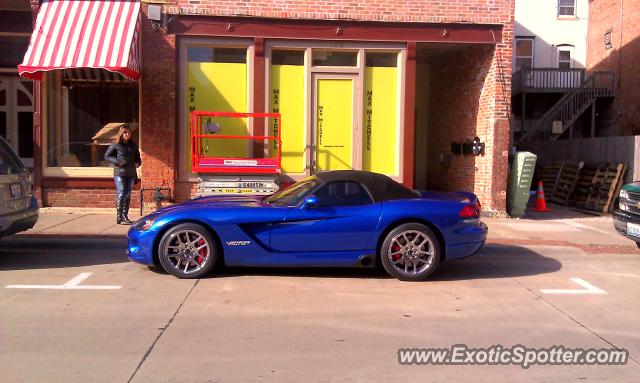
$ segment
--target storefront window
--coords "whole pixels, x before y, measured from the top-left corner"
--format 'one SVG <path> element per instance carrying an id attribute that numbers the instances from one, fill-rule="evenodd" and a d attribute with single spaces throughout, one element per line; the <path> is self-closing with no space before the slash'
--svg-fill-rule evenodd
<path id="1" fill-rule="evenodd" d="M 0 76 L 0 136 L 6 139 L 9 143 L 16 151 L 26 165 L 32 168 L 33 164 L 33 83 L 29 80 L 25 80 L 18 77 L 8 76 Z"/>
<path id="2" fill-rule="evenodd" d="M 49 73 L 46 77 L 47 100 L 46 159 L 46 167 L 106 167 L 111 166 L 104 159 L 104 154 L 114 135 L 104 130 L 105 126 L 110 123 L 130 123 L 134 131 L 134 139 L 138 141 L 137 127 L 138 113 L 138 84 L 124 79 L 119 75 L 96 69 L 86 69 L 80 77 L 64 72 Z"/>
<path id="3" fill-rule="evenodd" d="M 399 138 L 398 109 L 398 74 L 397 70 L 398 54 L 394 52 L 366 52 L 366 59 L 364 96 L 363 147 L 363 170 L 371 171 L 389 175 L 397 175 L 399 170 L 398 148 Z"/>
<path id="4" fill-rule="evenodd" d="M 227 63 L 246 63 L 246 48 L 207 47 L 200 47 L 196 46 L 188 48 L 188 58 L 189 62 L 204 62 Z"/>
<path id="5" fill-rule="evenodd" d="M 187 71 L 186 96 L 187 120 L 191 111 L 228 112 L 248 112 L 247 83 L 247 48 L 200 46 L 187 46 Z M 250 143 L 244 140 L 236 139 L 202 139 L 202 149 L 208 157 L 247 157 L 250 150 Z M 220 129 L 215 133 L 222 135 L 248 136 L 250 133 L 247 119 L 239 118 L 211 118 L 207 123 L 216 124 Z M 187 163 L 191 163 L 191 153 Z"/>
<path id="6" fill-rule="evenodd" d="M 271 63 L 270 78 L 271 82 L 270 97 L 271 112 L 282 114 L 282 167 L 285 173 L 301 173 L 305 171 L 305 123 L 304 119 L 305 91 L 304 82 L 305 78 L 304 57 L 304 51 L 286 50 L 271 50 Z M 270 134 L 277 135 L 277 125 L 273 125 Z M 277 145 L 271 148 L 273 154 L 277 149 Z"/>
<path id="7" fill-rule="evenodd" d="M 4 36 L 0 35 L 0 67 L 15 69 L 20 62 L 28 48 L 29 44 L 29 38 L 22 36 Z"/>
<path id="8" fill-rule="evenodd" d="M 353 67 L 357 66 L 357 52 L 343 51 L 333 51 L 318 49 L 314 49 L 312 54 L 313 58 L 313 66 L 346 66 Z"/>
<path id="9" fill-rule="evenodd" d="M 304 65 L 304 51 L 298 50 L 271 50 L 271 65 Z"/>

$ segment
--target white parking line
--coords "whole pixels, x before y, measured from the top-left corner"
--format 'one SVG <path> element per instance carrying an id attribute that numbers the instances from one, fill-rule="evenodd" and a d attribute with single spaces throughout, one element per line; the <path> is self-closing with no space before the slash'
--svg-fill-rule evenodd
<path id="1" fill-rule="evenodd" d="M 563 222 L 565 224 L 578 229 L 584 229 L 593 231 L 609 236 L 615 234 L 615 230 L 608 231 L 596 228 L 583 224 L 576 222 L 571 221 Z"/>
<path id="2" fill-rule="evenodd" d="M 623 273 L 605 272 L 603 274 L 614 276 L 624 277 L 631 278 L 640 278 L 640 275 L 635 274 Z"/>
<path id="3" fill-rule="evenodd" d="M 8 285 L 4 288 L 13 289 L 55 289 L 84 290 L 107 290 L 120 289 L 122 286 L 112 285 L 79 285 L 93 274 L 90 272 L 82 273 L 61 285 Z"/>
<path id="4" fill-rule="evenodd" d="M 575 295 L 598 294 L 607 294 L 607 292 L 589 283 L 582 279 L 578 278 L 570 278 L 570 280 L 579 285 L 583 287 L 583 289 L 540 289 L 541 292 L 545 294 L 564 294 Z"/>

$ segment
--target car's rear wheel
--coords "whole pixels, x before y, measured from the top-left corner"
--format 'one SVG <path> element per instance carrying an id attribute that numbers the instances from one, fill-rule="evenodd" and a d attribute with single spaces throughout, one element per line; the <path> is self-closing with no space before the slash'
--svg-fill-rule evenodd
<path id="1" fill-rule="evenodd" d="M 385 239 L 382 245 L 381 252 L 381 262 L 387 273 L 396 278 L 406 281 L 421 281 L 427 279 L 437 268 L 440 262 L 441 246 L 436 235 L 427 226 L 417 223 L 406 223 L 397 227 L 390 232 Z"/>
<path id="2" fill-rule="evenodd" d="M 183 223 L 175 226 L 169 229 L 163 236 L 158 247 L 158 254 L 159 260 L 163 268 L 169 273 L 179 278 L 199 278 L 210 272 L 214 267 L 218 257 L 216 243 L 208 231 L 201 225 L 189 223 Z"/>

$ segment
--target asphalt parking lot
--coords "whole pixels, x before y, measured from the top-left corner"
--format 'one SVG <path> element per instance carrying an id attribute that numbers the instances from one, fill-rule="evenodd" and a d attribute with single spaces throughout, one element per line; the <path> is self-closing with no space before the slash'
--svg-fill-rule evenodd
<path id="1" fill-rule="evenodd" d="M 640 334 L 637 329 L 640 316 L 640 252 L 634 252 L 628 242 L 614 242 L 605 250 L 566 245 L 559 239 L 510 241 L 506 233 L 519 228 L 495 221 L 494 236 L 479 256 L 444 264 L 429 282 L 402 283 L 376 270 L 321 270 L 219 269 L 211 278 L 184 281 L 130 262 L 124 256 L 125 243 L 122 239 L 43 236 L 16 236 L 0 241 L 0 353 L 2 382 L 210 382 L 267 381 L 343 382 L 400 381 L 418 382 L 468 379 L 475 381 L 581 381 L 635 382 L 640 374 Z M 534 366 L 524 370 L 518 366 L 403 366 L 398 363 L 397 350 L 409 347 L 449 347 L 457 343 L 479 348 L 496 344 L 547 347 L 554 345 L 590 348 L 625 348 L 631 357 L 625 366 Z M 590 236 L 605 235 L 608 227 L 595 225 Z"/>

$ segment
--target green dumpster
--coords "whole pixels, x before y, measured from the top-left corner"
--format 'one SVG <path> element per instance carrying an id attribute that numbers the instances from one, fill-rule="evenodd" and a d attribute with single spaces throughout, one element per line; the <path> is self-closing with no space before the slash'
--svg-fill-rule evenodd
<path id="1" fill-rule="evenodd" d="M 535 154 L 528 152 L 516 152 L 513 161 L 509 178 L 509 184 L 507 200 L 507 210 L 510 216 L 515 217 L 524 217 L 527 204 L 530 197 L 529 192 L 533 178 L 537 157 Z"/>

